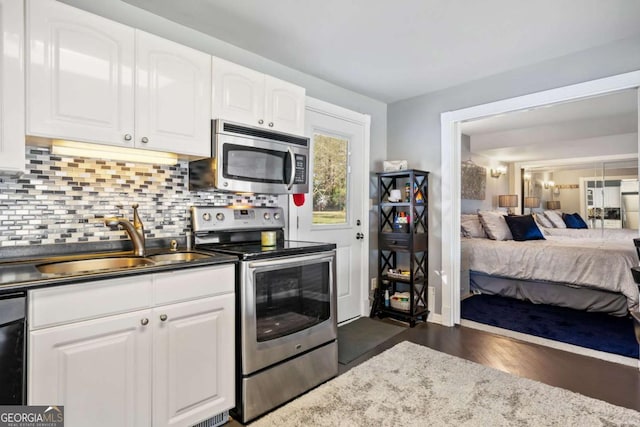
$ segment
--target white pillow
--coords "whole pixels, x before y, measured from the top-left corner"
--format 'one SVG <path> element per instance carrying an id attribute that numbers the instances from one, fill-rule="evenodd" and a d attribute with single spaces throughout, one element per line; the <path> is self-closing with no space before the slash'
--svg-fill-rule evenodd
<path id="1" fill-rule="evenodd" d="M 464 236 L 466 237 L 483 238 L 487 237 L 477 214 L 461 214 L 461 230 Z"/>
<path id="2" fill-rule="evenodd" d="M 478 215 L 485 231 L 489 238 L 495 240 L 512 240 L 513 237 L 509 228 L 504 218 L 504 214 L 503 213 L 488 211 L 480 211 Z"/>
<path id="3" fill-rule="evenodd" d="M 553 228 L 553 224 L 546 217 L 543 213 L 539 213 L 541 214 L 534 214 L 534 217 L 536 221 L 540 226 L 548 228 Z"/>
<path id="4" fill-rule="evenodd" d="M 562 215 L 560 211 L 550 210 L 546 210 L 545 209 L 544 214 L 548 220 L 552 223 L 555 228 L 566 228 L 566 225 L 562 217 Z"/>

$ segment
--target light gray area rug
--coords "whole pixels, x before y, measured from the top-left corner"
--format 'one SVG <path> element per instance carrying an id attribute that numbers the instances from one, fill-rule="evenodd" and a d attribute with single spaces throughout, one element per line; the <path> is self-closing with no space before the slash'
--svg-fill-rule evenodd
<path id="1" fill-rule="evenodd" d="M 277 426 L 496 426 L 640 426 L 640 413 L 562 389 L 519 377 L 408 342 L 402 342 L 251 424 L 252 427 Z"/>

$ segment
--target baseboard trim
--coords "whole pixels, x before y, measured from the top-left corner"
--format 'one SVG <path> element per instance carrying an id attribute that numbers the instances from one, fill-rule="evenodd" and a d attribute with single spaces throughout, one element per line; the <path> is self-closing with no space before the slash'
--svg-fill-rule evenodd
<path id="1" fill-rule="evenodd" d="M 526 334 L 492 326 L 468 320 L 461 319 L 460 325 L 466 327 L 480 330 L 520 340 L 582 355 L 620 364 L 638 369 L 640 366 L 638 359 L 613 354 L 605 352 L 590 349 L 548 339 Z"/>

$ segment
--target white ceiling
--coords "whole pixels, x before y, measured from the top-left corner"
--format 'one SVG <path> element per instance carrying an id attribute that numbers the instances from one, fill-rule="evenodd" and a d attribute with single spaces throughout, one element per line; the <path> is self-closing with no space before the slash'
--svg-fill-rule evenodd
<path id="1" fill-rule="evenodd" d="M 464 123 L 461 126 L 463 134 L 470 136 L 470 146 L 471 152 L 505 162 L 526 162 L 532 165 L 548 165 L 568 162 L 597 161 L 630 158 L 637 158 L 638 148 L 638 92 L 635 88 L 610 94 L 571 102 L 546 106 L 534 109 L 515 112 Z"/>
<path id="2" fill-rule="evenodd" d="M 289 0 L 252 0 L 230 1 L 202 0 L 122 0 L 290 67 L 368 96 L 388 103 L 457 85 L 462 83 L 569 54 L 640 34 L 640 0 L 484 0 L 480 1 L 462 0 L 321 0 L 311 1 Z"/>

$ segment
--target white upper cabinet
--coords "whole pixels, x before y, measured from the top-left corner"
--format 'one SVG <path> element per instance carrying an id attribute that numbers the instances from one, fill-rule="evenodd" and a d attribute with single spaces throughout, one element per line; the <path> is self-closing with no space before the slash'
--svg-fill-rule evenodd
<path id="1" fill-rule="evenodd" d="M 211 56 L 196 50 L 141 31 L 136 31 L 136 125 L 135 129 L 136 145 L 142 148 L 148 147 L 155 150 L 172 152 L 178 150 L 183 154 L 189 154 L 199 156 L 211 156 L 211 122 Z"/>
<path id="2" fill-rule="evenodd" d="M 215 57 L 212 59 L 213 91 L 213 119 L 221 118 L 227 120 L 257 126 L 264 124 L 264 74 Z"/>
<path id="3" fill-rule="evenodd" d="M 213 117 L 247 124 L 299 135 L 304 134 L 305 89 L 292 84 L 218 58 L 214 57 L 212 62 L 213 84 Z"/>
<path id="4" fill-rule="evenodd" d="M 134 131 L 134 29 L 52 0 L 38 0 L 28 2 L 27 21 L 28 47 L 27 70 L 27 134 L 38 136 L 128 146 L 133 146 L 132 136 Z"/>
<path id="5" fill-rule="evenodd" d="M 2 34 L 0 64 L 0 172 L 4 174 L 18 175 L 24 172 L 25 164 L 24 97 L 23 89 L 24 85 L 24 22 L 23 3 L 15 0 L 0 0 L 0 30 Z"/>
<path id="6" fill-rule="evenodd" d="M 31 135 L 162 151 L 199 156 L 210 156 L 211 62 L 210 55 L 146 33 L 52 0 L 29 1 L 28 21 L 29 52 L 27 90 L 27 133 Z"/>
<path id="7" fill-rule="evenodd" d="M 301 135 L 304 134 L 305 89 L 303 88 L 269 76 L 265 76 L 265 106 L 267 126 L 284 132 Z"/>

